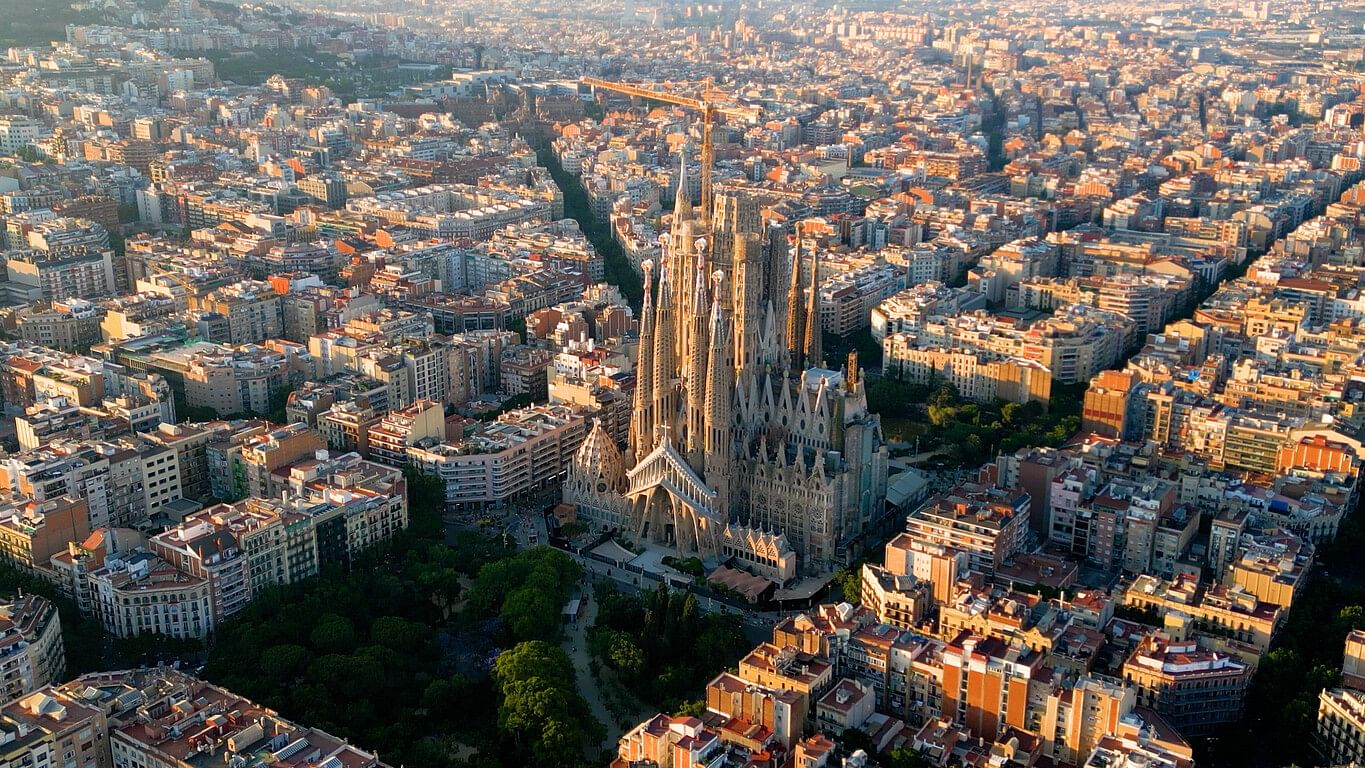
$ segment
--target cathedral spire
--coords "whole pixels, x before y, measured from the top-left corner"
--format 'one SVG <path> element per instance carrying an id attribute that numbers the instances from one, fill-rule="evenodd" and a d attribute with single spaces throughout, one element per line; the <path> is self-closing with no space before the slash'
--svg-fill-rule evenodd
<path id="1" fill-rule="evenodd" d="M 805 357 L 806 365 L 813 367 L 823 367 L 823 355 L 821 347 L 821 327 L 819 305 L 818 249 L 812 249 L 811 258 L 808 302 L 805 311 Z"/>
<path id="2" fill-rule="evenodd" d="M 691 253 L 694 246 L 693 238 L 698 226 L 691 200 L 690 188 L 687 181 L 687 159 L 686 144 L 679 149 L 679 173 L 675 196 L 675 203 L 670 232 L 672 262 L 670 269 L 673 282 L 679 288 L 679 294 L 675 297 L 673 338 L 675 360 L 685 360 L 692 341 L 692 330 L 690 319 L 694 314 L 705 314 L 705 306 L 697 307 L 692 304 L 691 286 L 693 282 Z"/>
<path id="3" fill-rule="evenodd" d="M 785 320 L 787 309 L 786 302 L 789 283 L 790 255 L 786 227 L 768 220 L 763 228 L 765 269 L 763 281 L 765 300 L 771 303 L 778 318 Z M 785 326 L 776 329 L 775 337 L 782 343 L 778 346 L 785 346 Z"/>
<path id="4" fill-rule="evenodd" d="M 653 401 L 653 376 L 654 314 L 652 298 L 652 274 L 654 263 L 651 259 L 642 262 L 643 282 L 643 300 L 635 377 L 636 381 L 629 439 L 633 459 L 636 463 L 652 449 L 654 426 L 649 419 L 648 413 Z"/>
<path id="5" fill-rule="evenodd" d="M 794 373 L 802 370 L 804 345 L 802 339 L 804 324 L 802 317 L 803 306 L 800 282 L 802 253 L 801 230 L 799 222 L 795 229 L 796 239 L 790 272 L 790 283 L 788 291 L 787 307 L 786 343 L 791 357 L 790 362 Z"/>
<path id="6" fill-rule="evenodd" d="M 765 302 L 760 345 L 763 352 L 763 363 L 762 370 L 774 370 L 785 371 L 788 366 L 789 357 L 783 334 L 786 330 L 778 327 L 778 312 L 772 299 Z"/>
<path id="7" fill-rule="evenodd" d="M 707 364 L 706 419 L 706 440 L 704 456 L 705 481 L 717 494 L 716 510 L 723 518 L 728 519 L 729 483 L 733 462 L 733 443 L 731 410 L 734 393 L 734 370 L 728 360 L 730 339 L 720 297 L 724 294 L 724 272 L 718 271 L 713 274 L 712 303 L 709 332 L 710 336 L 709 357 Z"/>
<path id="8" fill-rule="evenodd" d="M 763 269 L 763 257 L 766 253 L 760 235 L 750 232 L 742 232 L 735 239 L 734 268 L 732 274 L 732 300 L 734 332 L 734 366 L 739 372 L 739 381 L 746 381 L 759 368 L 762 317 Z"/>
<path id="9" fill-rule="evenodd" d="M 690 306 L 697 309 L 686 320 L 690 325 L 690 342 L 686 352 L 686 394 L 684 423 L 686 456 L 692 468 L 700 473 L 703 469 L 703 457 L 705 452 L 707 361 L 709 350 L 708 317 L 699 309 L 708 305 L 707 283 L 704 248 L 698 247 L 693 290 Z"/>
<path id="10" fill-rule="evenodd" d="M 687 157 L 686 146 L 684 143 L 679 152 L 679 176 L 675 194 L 675 203 L 673 217 L 673 226 L 676 232 L 681 222 L 694 219 L 694 211 L 691 201 L 690 188 L 687 182 Z"/>
<path id="11" fill-rule="evenodd" d="M 671 280 L 671 265 L 666 261 L 660 268 L 656 314 L 654 326 L 654 345 L 652 359 L 653 368 L 651 422 L 655 431 L 665 424 L 671 426 L 676 415 L 674 395 L 674 378 L 676 373 L 673 304 L 673 296 Z M 651 443 L 657 442 L 651 433 Z"/>

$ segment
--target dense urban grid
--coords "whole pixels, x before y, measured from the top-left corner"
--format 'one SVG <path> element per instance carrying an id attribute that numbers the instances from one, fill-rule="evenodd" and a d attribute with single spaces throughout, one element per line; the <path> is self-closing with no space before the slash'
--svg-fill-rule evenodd
<path id="1" fill-rule="evenodd" d="M 1365 3 L 1284 0 L 807 2 L 299 0 L 246 4 L 205 0 L 10 0 L 0 17 L 0 764 L 6 768 L 939 768 L 1264 768 L 1365 765 L 1365 521 L 1357 510 L 1365 440 Z"/>

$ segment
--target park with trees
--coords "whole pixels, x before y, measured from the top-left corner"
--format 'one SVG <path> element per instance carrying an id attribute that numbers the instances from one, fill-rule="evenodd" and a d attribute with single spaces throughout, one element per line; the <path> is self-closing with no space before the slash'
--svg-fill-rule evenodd
<path id="1" fill-rule="evenodd" d="M 367 553 L 347 570 L 268 590 L 218 629 L 202 676 L 300 721 L 327 730 L 377 752 L 387 764 L 421 768 L 521 766 L 575 766 L 587 750 L 594 764 L 602 730 L 579 695 L 572 666 L 559 648 L 562 607 L 580 578 L 579 566 L 564 553 L 544 547 L 516 552 L 499 539 L 466 532 L 447 543 L 441 534 L 439 485 L 415 473 L 409 476 L 411 526 L 394 540 Z"/>
<path id="2" fill-rule="evenodd" d="M 925 384 L 911 383 L 885 377 L 869 378 L 867 394 L 870 411 L 880 414 L 887 439 L 893 442 L 914 443 L 917 439 L 920 453 L 935 452 L 940 461 L 964 467 L 976 467 L 1001 453 L 1011 453 L 1024 446 L 1060 446 L 1079 431 L 1084 387 L 1055 385 L 1048 406 L 1036 401 L 1025 403 L 999 401 L 980 403 L 965 400 L 948 381 Z"/>
<path id="3" fill-rule="evenodd" d="M 589 649 L 594 659 L 640 700 L 659 711 L 676 712 L 684 710 L 690 700 L 695 700 L 710 680 L 721 671 L 734 666 L 751 645 L 745 638 L 739 617 L 729 613 L 706 613 L 701 610 L 695 595 L 689 592 L 670 590 L 664 586 L 638 594 L 627 594 L 607 584 L 597 589 L 598 613 L 596 622 L 589 633 Z"/>

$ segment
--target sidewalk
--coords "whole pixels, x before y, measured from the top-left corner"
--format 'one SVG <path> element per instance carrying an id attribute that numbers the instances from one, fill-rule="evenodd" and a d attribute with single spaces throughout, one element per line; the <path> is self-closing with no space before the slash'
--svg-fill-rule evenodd
<path id="1" fill-rule="evenodd" d="M 595 623 L 597 615 L 597 600 L 589 598 L 577 622 L 567 626 L 562 648 L 572 661 L 580 693 L 588 704 L 594 717 L 605 726 L 605 736 L 597 750 L 609 749 L 615 751 L 617 743 L 625 731 L 606 708 L 600 687 L 589 666 L 591 657 L 588 647 L 588 630 Z M 641 711 L 630 716 L 628 728 L 633 726 L 657 713 L 651 711 Z M 598 759 L 599 753 L 585 755 L 592 760 Z"/>

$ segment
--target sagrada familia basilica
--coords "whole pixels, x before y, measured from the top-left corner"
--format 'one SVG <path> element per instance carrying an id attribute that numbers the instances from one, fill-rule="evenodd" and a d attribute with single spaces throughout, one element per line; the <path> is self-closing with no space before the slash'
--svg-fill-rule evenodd
<path id="1" fill-rule="evenodd" d="M 683 176 L 676 198 L 672 232 L 664 241 L 659 266 L 644 262 L 645 299 L 641 316 L 635 390 L 628 445 L 623 452 L 598 423 L 576 454 L 565 485 L 565 501 L 577 506 L 580 517 L 600 528 L 615 528 L 628 539 L 658 543 L 711 565 L 726 562 L 781 583 L 798 575 L 828 572 L 854 554 L 867 527 L 883 515 L 889 459 L 878 416 L 868 413 L 864 385 L 854 354 L 840 370 L 827 369 L 822 353 L 816 263 L 812 255 L 803 280 L 801 239 L 789 250 L 786 227 L 761 221 L 759 202 L 748 194 L 717 193 L 710 222 L 698 220 Z"/>

